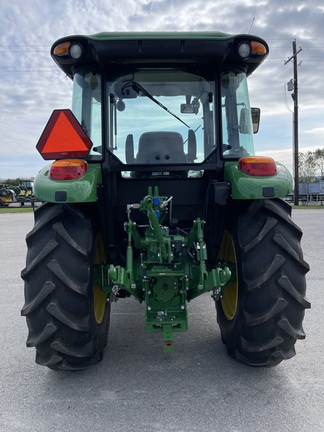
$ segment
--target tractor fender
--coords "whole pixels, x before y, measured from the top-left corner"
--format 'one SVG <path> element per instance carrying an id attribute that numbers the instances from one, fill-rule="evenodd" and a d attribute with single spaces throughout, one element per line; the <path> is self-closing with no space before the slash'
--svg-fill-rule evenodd
<path id="1" fill-rule="evenodd" d="M 36 200 L 54 203 L 62 202 L 67 203 L 96 202 L 97 198 L 97 186 L 102 184 L 101 164 L 88 164 L 88 168 L 86 174 L 80 178 L 72 180 L 54 180 L 50 178 L 50 165 L 47 166 L 40 170 L 35 179 L 34 186 L 34 192 Z"/>
<path id="2" fill-rule="evenodd" d="M 257 176 L 249 175 L 241 171 L 238 165 L 238 161 L 229 161 L 224 163 L 224 180 L 231 184 L 231 193 L 232 199 L 237 200 L 248 199 L 248 200 L 277 198 L 286 196 L 293 191 L 293 179 L 289 170 L 283 165 L 277 162 L 276 161 L 277 169 L 277 174 L 269 176 Z"/>

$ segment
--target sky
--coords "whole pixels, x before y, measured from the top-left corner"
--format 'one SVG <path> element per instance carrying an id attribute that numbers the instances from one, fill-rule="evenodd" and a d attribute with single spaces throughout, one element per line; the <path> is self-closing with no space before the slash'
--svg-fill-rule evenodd
<path id="1" fill-rule="evenodd" d="M 0 179 L 34 177 L 41 168 L 47 164 L 38 153 L 35 147 L 53 109 L 71 108 L 72 83 L 53 62 L 49 53 L 52 44 L 61 37 L 74 34 L 93 34 L 105 31 L 217 31 L 233 34 L 251 33 L 261 37 L 269 43 L 270 55 L 248 80 L 251 105 L 261 109 L 261 127 L 255 138 L 255 146 L 257 154 L 267 155 L 284 164 L 292 171 L 293 161 L 293 100 L 286 84 L 293 78 L 293 62 L 284 63 L 292 56 L 292 43 L 296 39 L 297 50 L 301 49 L 298 55 L 299 135 L 299 149 L 302 153 L 324 147 L 324 4 L 322 0 L 215 0 L 31 0 L 1 0 L 0 5 Z"/>

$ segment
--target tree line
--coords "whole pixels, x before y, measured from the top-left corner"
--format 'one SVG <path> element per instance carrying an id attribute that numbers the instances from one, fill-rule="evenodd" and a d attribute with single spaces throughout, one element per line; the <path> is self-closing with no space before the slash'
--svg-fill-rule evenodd
<path id="1" fill-rule="evenodd" d="M 22 178 L 18 178 L 14 179 L 2 179 L 0 180 L 0 184 L 3 185 L 19 186 L 22 180 Z M 27 180 L 34 180 L 34 177 L 31 178 Z M 23 180 L 26 180 L 24 177 Z"/>
<path id="2" fill-rule="evenodd" d="M 309 151 L 305 153 L 299 153 L 299 177 L 300 181 L 307 182 L 311 182 L 315 180 L 316 174 L 320 173 L 320 177 L 324 180 L 324 149 L 318 149 L 314 151 Z"/>

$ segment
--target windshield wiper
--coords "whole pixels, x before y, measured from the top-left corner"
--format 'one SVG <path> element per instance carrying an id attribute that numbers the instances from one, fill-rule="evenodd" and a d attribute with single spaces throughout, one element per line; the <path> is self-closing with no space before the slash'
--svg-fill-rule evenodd
<path id="1" fill-rule="evenodd" d="M 180 118 L 176 115 L 164 105 L 156 99 L 144 88 L 138 83 L 136 82 L 132 82 L 132 87 L 139 95 L 139 91 L 140 92 L 147 97 L 166 111 L 190 129 L 190 126 L 187 124 Z"/>

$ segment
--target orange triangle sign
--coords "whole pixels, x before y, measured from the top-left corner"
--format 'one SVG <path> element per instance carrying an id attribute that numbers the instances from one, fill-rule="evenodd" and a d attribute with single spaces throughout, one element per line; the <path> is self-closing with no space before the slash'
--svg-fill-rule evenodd
<path id="1" fill-rule="evenodd" d="M 79 158 L 83 158 L 87 156 L 92 146 L 92 142 L 83 129 L 73 114 L 71 110 L 66 109 L 64 110 L 54 110 L 36 146 L 37 149 L 45 160 L 70 158 L 72 157 Z"/>

